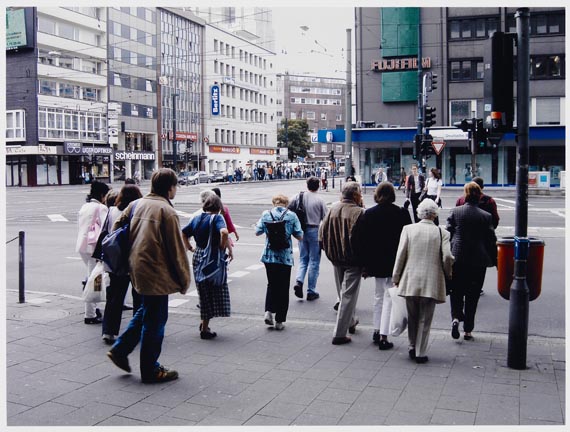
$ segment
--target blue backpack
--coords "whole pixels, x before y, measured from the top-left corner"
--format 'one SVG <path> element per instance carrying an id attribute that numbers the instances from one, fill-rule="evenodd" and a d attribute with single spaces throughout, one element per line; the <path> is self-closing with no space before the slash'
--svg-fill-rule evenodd
<path id="1" fill-rule="evenodd" d="M 128 221 L 122 226 L 106 235 L 101 244 L 102 252 L 102 259 L 105 265 L 106 270 L 118 276 L 124 276 L 129 274 L 129 258 L 131 246 L 129 238 L 130 229 L 130 225 L 138 200 L 132 205 Z"/>

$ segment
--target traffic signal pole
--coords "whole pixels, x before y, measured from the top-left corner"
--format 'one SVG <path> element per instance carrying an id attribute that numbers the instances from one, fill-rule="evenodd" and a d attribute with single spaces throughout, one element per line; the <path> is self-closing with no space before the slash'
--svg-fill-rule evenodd
<path id="1" fill-rule="evenodd" d="M 529 134 L 529 66 L 530 62 L 529 33 L 530 14 L 528 8 L 521 8 L 515 13 L 517 33 L 517 158 L 518 161 L 516 181 L 517 187 L 517 194 L 515 214 L 515 248 L 514 279 L 510 288 L 509 305 L 509 320 L 508 353 L 507 363 L 508 367 L 521 370 L 526 368 L 529 307 L 529 291 L 527 283 L 527 261 L 529 249 L 529 240 L 527 236 L 528 218 L 528 192 L 529 150 L 528 146 Z"/>
<path id="2" fill-rule="evenodd" d="M 471 177 L 472 179 L 477 176 L 476 171 L 476 164 L 477 156 L 476 158 L 477 148 L 477 129 L 476 131 L 477 120 L 476 118 L 472 118 L 473 129 L 471 132 L 471 139 L 470 143 L 471 147 Z"/>
<path id="3" fill-rule="evenodd" d="M 417 122 L 417 136 L 423 137 L 423 118 L 424 96 L 424 89 L 422 73 L 422 37 L 421 14 L 421 7 L 419 10 L 420 17 L 418 21 L 418 61 L 417 59 L 418 67 L 418 99 L 417 103 L 418 107 Z M 420 163 L 421 171 L 425 174 L 425 159 L 420 151 L 417 156 Z M 413 144 L 416 146 L 416 143 Z"/>

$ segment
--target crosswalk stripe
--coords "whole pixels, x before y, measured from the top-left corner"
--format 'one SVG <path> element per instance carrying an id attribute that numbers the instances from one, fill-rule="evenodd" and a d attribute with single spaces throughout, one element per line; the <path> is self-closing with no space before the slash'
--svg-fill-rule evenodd
<path id="1" fill-rule="evenodd" d="M 47 217 L 53 222 L 69 222 L 69 220 L 62 215 L 60 214 L 48 214 Z"/>
<path id="2" fill-rule="evenodd" d="M 169 301 L 168 304 L 169 307 L 177 307 L 190 301 L 186 299 L 175 299 Z"/>
<path id="3" fill-rule="evenodd" d="M 254 265 L 253 265 L 246 267 L 246 270 L 249 270 L 253 271 L 258 270 L 265 267 L 264 266 L 263 264 L 256 264 Z"/>
<path id="4" fill-rule="evenodd" d="M 244 276 L 250 273 L 251 272 L 243 271 L 237 271 L 227 276 L 230 276 L 234 278 L 239 278 Z"/>

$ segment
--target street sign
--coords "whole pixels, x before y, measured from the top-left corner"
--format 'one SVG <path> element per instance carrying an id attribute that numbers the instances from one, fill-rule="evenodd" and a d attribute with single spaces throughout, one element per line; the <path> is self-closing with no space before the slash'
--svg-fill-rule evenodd
<path id="1" fill-rule="evenodd" d="M 318 134 L 316 133 L 312 133 L 310 134 L 311 136 L 311 143 L 318 143 Z"/>
<path id="2" fill-rule="evenodd" d="M 436 154 L 436 155 L 440 155 L 440 154 L 444 148 L 446 143 L 443 140 L 439 141 L 434 140 L 433 142 L 432 140 L 432 146 Z"/>

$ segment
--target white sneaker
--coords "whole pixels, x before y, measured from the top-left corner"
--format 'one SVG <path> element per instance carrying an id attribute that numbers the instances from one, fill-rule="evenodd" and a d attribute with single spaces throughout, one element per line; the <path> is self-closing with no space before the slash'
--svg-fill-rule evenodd
<path id="1" fill-rule="evenodd" d="M 274 322 L 273 317 L 271 312 L 267 311 L 266 311 L 264 316 L 264 320 L 267 325 L 272 326 L 274 325 Z"/>
<path id="2" fill-rule="evenodd" d="M 283 330 L 284 328 L 284 327 L 283 323 L 279 322 L 278 321 L 275 325 L 275 330 Z"/>

